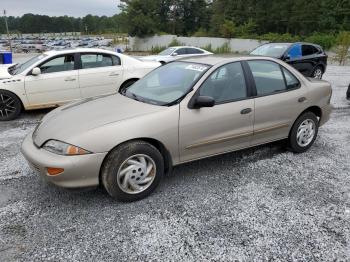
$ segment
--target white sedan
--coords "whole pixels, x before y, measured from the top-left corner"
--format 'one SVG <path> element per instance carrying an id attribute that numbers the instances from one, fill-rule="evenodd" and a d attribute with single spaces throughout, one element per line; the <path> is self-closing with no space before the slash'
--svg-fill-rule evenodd
<path id="1" fill-rule="evenodd" d="M 145 62 L 119 53 L 100 49 L 81 48 L 57 51 L 49 51 L 33 58 L 22 64 L 6 66 L 0 66 L 0 121 L 4 121 L 11 120 L 19 116 L 21 110 L 29 110 L 42 108 L 55 107 L 73 101 L 96 96 L 111 94 L 126 88 L 151 71 L 161 65 L 159 62 Z"/>
<path id="2" fill-rule="evenodd" d="M 188 57 L 203 56 L 211 55 L 214 53 L 212 53 L 200 48 L 189 46 L 176 46 L 174 47 L 170 47 L 161 52 L 157 55 L 153 55 L 140 58 L 141 60 L 146 61 L 155 61 L 159 62 L 163 64 L 182 58 Z"/>

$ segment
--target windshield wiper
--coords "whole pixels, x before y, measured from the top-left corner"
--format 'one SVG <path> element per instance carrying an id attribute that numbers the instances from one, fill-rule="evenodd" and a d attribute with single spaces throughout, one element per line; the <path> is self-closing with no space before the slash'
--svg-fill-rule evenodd
<path id="1" fill-rule="evenodd" d="M 137 101 L 144 102 L 144 100 L 135 94 L 130 92 L 128 94 L 126 91 L 124 92 L 125 96 L 126 96 L 133 99 Z M 131 97 L 127 95 L 130 94 L 131 96 Z"/>

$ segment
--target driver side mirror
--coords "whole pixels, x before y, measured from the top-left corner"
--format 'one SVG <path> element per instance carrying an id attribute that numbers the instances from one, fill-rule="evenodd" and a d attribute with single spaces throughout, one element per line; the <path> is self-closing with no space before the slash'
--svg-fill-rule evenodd
<path id="1" fill-rule="evenodd" d="M 174 52 L 173 54 L 172 52 L 172 56 L 178 56 L 178 53 Z"/>
<path id="2" fill-rule="evenodd" d="M 33 76 L 37 76 L 41 74 L 41 69 L 37 67 L 33 68 L 31 73 Z"/>
<path id="3" fill-rule="evenodd" d="M 214 98 L 207 96 L 199 96 L 195 98 L 194 99 L 192 103 L 191 102 L 190 108 L 195 109 L 199 109 L 205 107 L 212 107 L 215 105 L 215 101 Z"/>

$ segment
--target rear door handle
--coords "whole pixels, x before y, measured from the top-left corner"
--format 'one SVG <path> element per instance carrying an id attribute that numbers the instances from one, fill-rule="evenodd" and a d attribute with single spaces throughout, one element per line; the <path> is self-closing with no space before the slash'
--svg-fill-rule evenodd
<path id="1" fill-rule="evenodd" d="M 68 77 L 63 81 L 75 81 L 77 79 L 75 78 Z"/>
<path id="2" fill-rule="evenodd" d="M 248 114 L 252 112 L 252 109 L 251 108 L 247 108 L 242 110 L 241 109 L 241 114 Z"/>
<path id="3" fill-rule="evenodd" d="M 119 73 L 112 73 L 108 76 L 119 76 Z"/>

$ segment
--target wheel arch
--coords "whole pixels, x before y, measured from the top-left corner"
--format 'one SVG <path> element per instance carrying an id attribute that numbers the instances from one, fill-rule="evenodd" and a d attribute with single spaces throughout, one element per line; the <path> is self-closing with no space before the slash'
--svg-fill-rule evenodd
<path id="1" fill-rule="evenodd" d="M 311 106 L 307 108 L 298 115 L 294 121 L 292 126 L 291 127 L 289 133 L 289 137 L 291 133 L 294 125 L 295 123 L 300 117 L 301 116 L 307 112 L 311 112 L 315 114 L 319 119 L 319 121 L 321 121 L 322 115 L 322 109 L 318 106 Z"/>
<path id="2" fill-rule="evenodd" d="M 320 63 L 316 64 L 316 65 L 313 69 L 313 73 L 317 67 L 321 67 L 324 74 L 325 72 L 325 65 L 323 63 Z"/>
<path id="3" fill-rule="evenodd" d="M 322 109 L 318 106 L 311 106 L 309 107 L 302 112 L 298 117 L 298 118 L 303 114 L 307 112 L 311 112 L 315 114 L 315 115 L 321 119 L 322 117 Z"/>
<path id="4" fill-rule="evenodd" d="M 111 149 L 105 157 L 100 168 L 99 176 L 99 180 L 100 184 L 102 184 L 101 177 L 101 172 L 106 160 L 110 153 L 118 147 L 124 144 L 136 141 L 143 141 L 148 143 L 152 145 L 157 148 L 162 155 L 164 159 L 164 168 L 165 174 L 170 174 L 172 171 L 173 165 L 172 158 L 170 153 L 164 145 L 163 143 L 156 139 L 152 138 L 144 137 L 139 137 L 141 138 L 136 138 L 125 141 L 117 145 Z"/>
<path id="5" fill-rule="evenodd" d="M 21 104 L 21 111 L 22 113 L 25 109 L 24 104 L 21 98 L 15 93 L 9 90 L 5 89 L 0 89 L 0 92 L 3 91 L 13 94 L 20 102 Z"/>

